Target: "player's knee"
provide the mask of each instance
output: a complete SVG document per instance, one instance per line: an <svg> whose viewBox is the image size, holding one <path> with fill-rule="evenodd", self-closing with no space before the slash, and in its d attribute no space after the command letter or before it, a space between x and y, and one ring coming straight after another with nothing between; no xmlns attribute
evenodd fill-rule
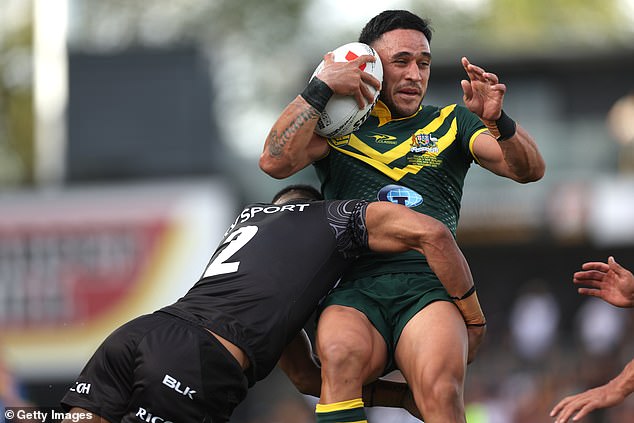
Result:
<svg viewBox="0 0 634 423"><path fill-rule="evenodd" d="M429 383L423 387L421 394L418 399L422 402L424 409L429 411L437 409L440 410L446 410L453 409L458 411L462 411L464 407L463 402L463 389L462 384L457 380L447 378L443 380L436 380Z"/></svg>
<svg viewBox="0 0 634 423"><path fill-rule="evenodd" d="M323 367L327 370L333 372L358 372L369 364L371 356L371 347L369 343L355 341L354 339L342 337L335 337L320 343L319 348L319 356Z"/></svg>
<svg viewBox="0 0 634 423"><path fill-rule="evenodd" d="M338 373L348 375L355 374L364 374L369 367L373 356L375 335L365 317L362 317L358 311L343 307L331 306L325 310L320 319L317 334L317 350L322 366L322 371L334 375Z"/></svg>

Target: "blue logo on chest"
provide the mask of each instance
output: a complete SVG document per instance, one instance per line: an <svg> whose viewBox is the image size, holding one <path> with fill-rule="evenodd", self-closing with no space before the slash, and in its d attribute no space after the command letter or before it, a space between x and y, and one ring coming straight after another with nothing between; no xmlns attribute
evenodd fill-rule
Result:
<svg viewBox="0 0 634 423"><path fill-rule="evenodd" d="M404 205L410 208L415 207L423 203L423 199L421 195L412 189L397 185L387 185L380 189L377 195L377 199L380 201L387 201L398 204Z"/></svg>

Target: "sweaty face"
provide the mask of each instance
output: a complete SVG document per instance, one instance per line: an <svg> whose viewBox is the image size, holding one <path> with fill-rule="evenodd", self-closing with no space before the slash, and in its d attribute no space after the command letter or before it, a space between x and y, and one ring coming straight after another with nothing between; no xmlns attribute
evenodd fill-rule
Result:
<svg viewBox="0 0 634 423"><path fill-rule="evenodd" d="M414 114L418 109L426 92L430 73L431 54L429 43L423 33L415 30L397 29L383 34L372 46L380 56L383 67L383 83L380 98L390 110L393 117L405 117Z"/></svg>

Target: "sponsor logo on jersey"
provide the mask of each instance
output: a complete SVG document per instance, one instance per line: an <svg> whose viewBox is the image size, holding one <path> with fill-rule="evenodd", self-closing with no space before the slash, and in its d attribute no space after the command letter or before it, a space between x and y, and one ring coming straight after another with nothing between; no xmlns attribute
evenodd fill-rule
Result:
<svg viewBox="0 0 634 423"><path fill-rule="evenodd" d="M75 382L75 386L70 388L69 390L73 392L75 392L79 394L84 394L88 395L90 391L91 385L90 383L81 382Z"/></svg>
<svg viewBox="0 0 634 423"><path fill-rule="evenodd" d="M383 144L389 144L393 145L397 144L397 138L394 136L384 134L376 133L372 135L371 134L370 138L373 138L376 143Z"/></svg>
<svg viewBox="0 0 634 423"><path fill-rule="evenodd" d="M307 203L295 204L276 205L260 206L254 206L245 208L237 217L233 224L227 230L224 235L225 238L235 227L238 224L246 221L260 213L271 214L281 212L302 212L311 205Z"/></svg>
<svg viewBox="0 0 634 423"><path fill-rule="evenodd" d="M377 195L377 199L380 201L387 201L398 204L404 205L410 208L415 207L423 203L423 197L415 191L409 188L398 185L391 184L380 189Z"/></svg>
<svg viewBox="0 0 634 423"><path fill-rule="evenodd" d="M162 383L172 389L173 389L180 394L184 396L188 396L189 398L193 400L193 395L196 391L187 386L183 388L181 386L181 382L177 380L170 375L166 374L163 379Z"/></svg>
<svg viewBox="0 0 634 423"><path fill-rule="evenodd" d="M139 406L137 413L134 415L140 420L147 423L173 423L172 421L164 419L164 418L157 415L154 415L149 411L145 408Z"/></svg>
<svg viewBox="0 0 634 423"><path fill-rule="evenodd" d="M411 145L410 152L418 154L433 153L438 153L439 151L437 144L438 139L429 134L422 133L418 133L412 136L412 141Z"/></svg>

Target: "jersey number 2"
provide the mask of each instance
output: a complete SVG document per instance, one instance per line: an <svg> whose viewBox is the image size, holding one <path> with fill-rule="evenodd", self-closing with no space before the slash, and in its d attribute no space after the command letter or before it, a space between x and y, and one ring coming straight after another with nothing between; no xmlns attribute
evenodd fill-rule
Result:
<svg viewBox="0 0 634 423"><path fill-rule="evenodd" d="M221 250L213 260L209 264L202 277L207 277L235 272L238 270L240 262L226 262L254 237L258 230L258 226L246 226L238 229L230 235L219 249Z"/></svg>

